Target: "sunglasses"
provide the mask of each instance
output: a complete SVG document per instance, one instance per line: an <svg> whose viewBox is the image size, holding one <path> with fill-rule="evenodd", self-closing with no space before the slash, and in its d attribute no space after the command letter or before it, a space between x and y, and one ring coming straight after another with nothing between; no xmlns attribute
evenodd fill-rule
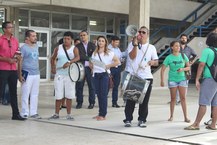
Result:
<svg viewBox="0 0 217 145"><path fill-rule="evenodd" d="M11 42L9 39L8 42L9 48L11 48L12 47Z"/></svg>
<svg viewBox="0 0 217 145"><path fill-rule="evenodd" d="M146 32L144 31L138 31L139 34L143 33L141 34L146 34Z"/></svg>

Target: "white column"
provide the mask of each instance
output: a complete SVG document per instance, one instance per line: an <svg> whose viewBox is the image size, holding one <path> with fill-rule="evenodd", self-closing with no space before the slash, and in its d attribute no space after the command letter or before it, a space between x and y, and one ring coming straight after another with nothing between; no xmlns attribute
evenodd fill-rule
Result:
<svg viewBox="0 0 217 145"><path fill-rule="evenodd" d="M150 0L130 0L129 3L129 24L132 24L137 26L138 28L142 26L146 26L148 29L150 26Z"/></svg>

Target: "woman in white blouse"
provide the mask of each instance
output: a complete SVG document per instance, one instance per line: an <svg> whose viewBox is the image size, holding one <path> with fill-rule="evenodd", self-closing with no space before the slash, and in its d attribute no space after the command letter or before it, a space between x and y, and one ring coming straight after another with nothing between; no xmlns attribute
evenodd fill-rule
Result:
<svg viewBox="0 0 217 145"><path fill-rule="evenodd" d="M120 62L118 58L116 57L112 51L109 51L108 47L108 43L107 39L103 36L99 36L97 39L97 46L92 56L93 61L94 60L97 60L105 64L105 67L99 66L100 65L91 64L93 72L94 77L94 81L96 92L98 98L99 110L99 114L93 118L99 121L104 120L107 113L107 100L108 90L109 80L110 68L113 67L117 66Z"/></svg>

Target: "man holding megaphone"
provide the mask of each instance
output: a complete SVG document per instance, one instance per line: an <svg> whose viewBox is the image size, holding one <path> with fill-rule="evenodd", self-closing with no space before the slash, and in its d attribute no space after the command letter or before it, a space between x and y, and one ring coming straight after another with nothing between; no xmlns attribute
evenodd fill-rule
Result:
<svg viewBox="0 0 217 145"><path fill-rule="evenodd" d="M139 105L139 109L138 126L141 127L146 127L146 120L148 113L148 104L152 88L153 78L153 76L151 72L151 66L157 66L158 64L158 58L156 49L154 45L149 44L148 39L149 35L149 31L147 27L143 26L142 25L133 38L132 42L128 45L128 52L130 60L130 64L132 68L132 72L130 72L131 75L135 75L144 80L146 80L150 81L150 84L147 89L143 102ZM124 121L125 125L125 127L129 127L131 126L131 122L133 119L133 114L136 102L131 100L127 100L125 108L125 117L126 117Z"/></svg>

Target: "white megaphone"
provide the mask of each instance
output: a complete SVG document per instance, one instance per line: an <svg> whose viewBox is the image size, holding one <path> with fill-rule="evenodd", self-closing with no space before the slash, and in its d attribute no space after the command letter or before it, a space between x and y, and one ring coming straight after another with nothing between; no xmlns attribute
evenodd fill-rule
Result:
<svg viewBox="0 0 217 145"><path fill-rule="evenodd" d="M137 27L134 25L128 25L125 31L127 32L125 33L129 36L134 36L132 37L136 36L137 32Z"/></svg>

